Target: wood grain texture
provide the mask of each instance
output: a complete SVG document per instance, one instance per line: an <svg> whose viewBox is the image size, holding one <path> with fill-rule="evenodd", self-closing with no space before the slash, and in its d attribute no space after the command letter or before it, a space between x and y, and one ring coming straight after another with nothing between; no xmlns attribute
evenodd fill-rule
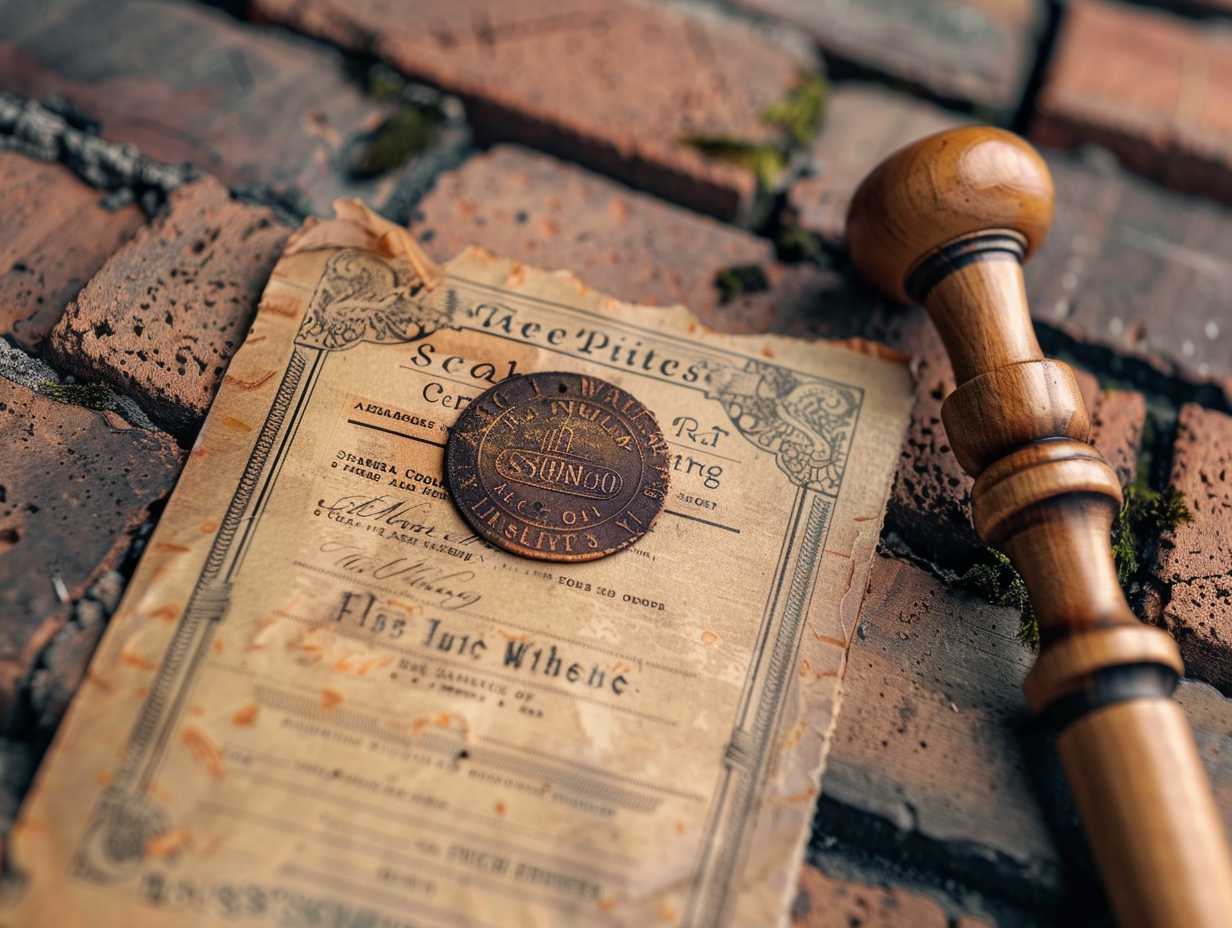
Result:
<svg viewBox="0 0 1232 928"><path fill-rule="evenodd" d="M1062 762L1116 915L1123 924L1175 927L1232 925L1232 856L1188 727L1170 696L1182 664L1175 644L1164 632L1143 626L1131 612L1118 583L1108 536L1122 496L1116 473L1086 439L1088 413L1071 371L1044 359L1032 327L1020 263L1044 240L1052 213L1052 184L1044 163L1028 144L1010 133L977 127L938 133L898 152L872 172L854 196L847 231L853 260L871 282L892 297L921 300L939 331L954 369L957 391L942 413L956 457L976 480L972 494L973 521L983 540L1004 550L1023 576L1039 621L1042 650L1026 685L1032 704L1059 724Z"/></svg>

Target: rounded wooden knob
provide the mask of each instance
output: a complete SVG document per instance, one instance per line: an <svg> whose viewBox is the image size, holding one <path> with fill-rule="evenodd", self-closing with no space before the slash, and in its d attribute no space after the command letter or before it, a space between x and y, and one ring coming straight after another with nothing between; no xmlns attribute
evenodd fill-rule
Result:
<svg viewBox="0 0 1232 928"><path fill-rule="evenodd" d="M991 234L984 242L953 255L949 263L999 247L1029 256L1044 240L1053 214L1053 187L1049 170L1036 150L1023 139L1005 130L977 126L945 131L920 140L891 155L864 180L854 195L847 217L847 245L854 264L868 280L892 298L902 302L922 299L919 289L930 281L908 282L922 261L945 246L978 233ZM1005 239L998 245L997 232Z"/></svg>

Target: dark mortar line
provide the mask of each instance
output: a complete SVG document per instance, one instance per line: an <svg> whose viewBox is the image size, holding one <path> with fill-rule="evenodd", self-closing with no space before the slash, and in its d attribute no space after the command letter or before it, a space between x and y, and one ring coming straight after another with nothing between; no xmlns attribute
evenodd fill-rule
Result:
<svg viewBox="0 0 1232 928"><path fill-rule="evenodd" d="M1044 22L1036 44L1035 53L1018 107L1010 123L1012 130L1025 136L1035 113L1036 104L1049 70L1067 11L1066 7L1057 0L1047 0L1042 11Z"/></svg>
<svg viewBox="0 0 1232 928"><path fill-rule="evenodd" d="M1198 383L1179 374L1160 372L1144 359L1123 353L1105 345L1081 340L1044 321L1035 320L1035 328L1042 347L1048 356L1071 358L1099 378L1102 384L1106 379L1116 381L1171 406L1193 403L1221 413L1232 414L1232 399L1219 387L1212 383Z"/></svg>
<svg viewBox="0 0 1232 928"><path fill-rule="evenodd" d="M1168 0L1119 0L1119 3L1145 11L1168 14L1173 18L1185 21L1193 25L1204 26L1224 24L1232 24L1232 11L1203 7L1198 0L1182 0L1178 3L1173 3Z"/></svg>
<svg viewBox="0 0 1232 928"><path fill-rule="evenodd" d="M939 889L959 903L965 890L975 891L991 908L1015 910L1039 917L1038 923L1050 924L1062 910L1091 917L1084 925L1099 925L1096 913L1108 912L1093 872L1087 880L1083 871L1062 859L1048 865L1055 868L1055 885L1045 885L1004 853L970 841L937 839L913 829L905 831L884 816L852 807L825 794L824 789L817 804L812 833L805 857L810 861L823 860L826 850L818 845L826 840L862 865L885 871L905 883L916 882Z"/></svg>

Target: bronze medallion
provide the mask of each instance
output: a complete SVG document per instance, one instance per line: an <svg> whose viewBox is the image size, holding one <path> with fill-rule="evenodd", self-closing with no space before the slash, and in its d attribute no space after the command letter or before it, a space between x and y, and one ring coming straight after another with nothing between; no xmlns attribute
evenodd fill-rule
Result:
<svg viewBox="0 0 1232 928"><path fill-rule="evenodd" d="M521 556L551 561L584 561L606 556L629 546L649 530L663 506L668 486L667 445L653 413L628 393L600 379L565 371L511 376L472 401L453 426L446 448L446 480L456 505L473 529L492 544Z"/></svg>

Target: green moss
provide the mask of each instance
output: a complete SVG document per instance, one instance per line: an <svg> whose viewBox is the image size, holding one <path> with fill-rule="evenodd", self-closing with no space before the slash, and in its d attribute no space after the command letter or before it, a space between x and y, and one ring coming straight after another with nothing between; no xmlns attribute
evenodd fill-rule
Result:
<svg viewBox="0 0 1232 928"><path fill-rule="evenodd" d="M685 137L682 142L698 151L707 158L743 167L754 175L763 191L773 189L777 184L793 154L810 143L822 124L828 88L824 77L816 73L809 73L801 76L796 85L780 100L766 108L761 115L764 122L780 130L781 137L774 141L754 142L726 136L694 135Z"/></svg>
<svg viewBox="0 0 1232 928"><path fill-rule="evenodd" d="M1114 522L1112 534L1113 550L1119 581L1126 589L1138 578L1143 567L1146 552L1158 541L1161 535L1176 528L1180 524L1190 520L1191 516L1187 503L1178 489L1171 485L1158 492L1140 482L1125 488L1122 506Z"/></svg>
<svg viewBox="0 0 1232 928"><path fill-rule="evenodd" d="M1012 607L1020 612L1021 619L1018 635L1019 640L1034 649L1039 646L1039 628L1025 582L1008 557L995 549L986 548L984 560L969 568L958 581L960 586L978 594L994 605Z"/></svg>
<svg viewBox="0 0 1232 928"><path fill-rule="evenodd" d="M763 189L773 188L784 171L787 161L787 153L777 145L768 143L754 143L718 136L690 136L683 139L685 143L709 159L737 165L751 172Z"/></svg>
<svg viewBox="0 0 1232 928"><path fill-rule="evenodd" d="M714 282L720 293L720 303L725 304L741 295L768 291L769 282L762 267L758 265L740 265L722 269L716 273Z"/></svg>
<svg viewBox="0 0 1232 928"><path fill-rule="evenodd" d="M407 105L401 108L389 117L376 129L359 140L351 158L349 172L352 178L365 179L386 173L401 166L414 156L430 148L437 140L443 120L442 114L434 109Z"/></svg>
<svg viewBox="0 0 1232 928"><path fill-rule="evenodd" d="M61 384L51 380L44 380L37 385L37 392L58 402L98 410L107 408L112 404L113 394L106 387L99 383L77 384Z"/></svg>
<svg viewBox="0 0 1232 928"><path fill-rule="evenodd" d="M1170 485L1159 491L1153 490L1142 481L1125 488L1123 504L1113 524L1111 541L1118 579L1127 596L1139 580L1149 551L1159 540L1160 536L1192 518L1181 491ZM1018 639L1036 650L1039 644L1039 629L1025 583L1008 558L996 550L988 548L984 560L969 569L959 580L959 586L977 593L992 604L1016 608L1022 613Z"/></svg>
<svg viewBox="0 0 1232 928"><path fill-rule="evenodd" d="M823 122L828 94L828 85L822 74L810 73L801 76L796 86L791 89L783 99L766 108L761 117L765 122L784 131L792 143L801 147L809 144L817 134Z"/></svg>
<svg viewBox="0 0 1232 928"><path fill-rule="evenodd" d="M804 262L823 263L826 254L823 240L819 234L793 224L785 224L780 229L775 238L776 255L781 261L793 263Z"/></svg>

